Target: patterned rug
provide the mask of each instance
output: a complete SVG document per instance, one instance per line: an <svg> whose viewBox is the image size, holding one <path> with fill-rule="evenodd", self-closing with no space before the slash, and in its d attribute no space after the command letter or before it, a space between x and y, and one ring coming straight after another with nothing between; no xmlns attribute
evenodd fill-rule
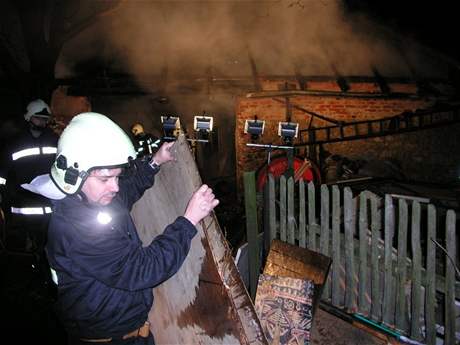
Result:
<svg viewBox="0 0 460 345"><path fill-rule="evenodd" d="M314 285L312 281L286 277L273 276L265 274L260 274L259 279L255 302L255 307L263 328L266 337L270 344L275 345L306 345L310 343L310 333L312 317L312 300Z"/></svg>

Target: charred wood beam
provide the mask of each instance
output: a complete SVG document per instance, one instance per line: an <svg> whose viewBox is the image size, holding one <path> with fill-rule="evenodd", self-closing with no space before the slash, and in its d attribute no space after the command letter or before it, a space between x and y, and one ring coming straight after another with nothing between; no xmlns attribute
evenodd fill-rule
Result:
<svg viewBox="0 0 460 345"><path fill-rule="evenodd" d="M286 106L290 108L292 108L291 107L295 109L303 112L309 114L312 118L315 117L327 122L332 123L337 125L341 123L341 122L334 119L329 118L323 115L318 114L312 111L306 109L297 105L291 103L289 102L288 104L289 97L286 97L286 101L278 99L274 98L272 98L276 101L280 103L284 103L286 102Z"/></svg>
<svg viewBox="0 0 460 345"><path fill-rule="evenodd" d="M372 67L372 69L376 83L378 84L380 89L382 93L387 94L389 94L391 90L390 89L383 76L381 75L376 67Z"/></svg>

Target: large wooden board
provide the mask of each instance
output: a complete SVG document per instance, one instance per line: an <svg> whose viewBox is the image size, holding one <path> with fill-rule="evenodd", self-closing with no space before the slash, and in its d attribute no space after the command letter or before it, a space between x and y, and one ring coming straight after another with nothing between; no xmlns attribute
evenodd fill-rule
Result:
<svg viewBox="0 0 460 345"><path fill-rule="evenodd" d="M154 289L154 305L150 313L151 329L158 344L267 344L258 318L251 300L239 275L228 246L213 213L198 225L198 233L192 242L191 250L179 272L170 279ZM132 213L142 241L147 244L178 216L183 215L188 201L193 193L202 183L187 141L182 135L175 144L177 161L165 164L157 176L155 184L134 206Z"/></svg>

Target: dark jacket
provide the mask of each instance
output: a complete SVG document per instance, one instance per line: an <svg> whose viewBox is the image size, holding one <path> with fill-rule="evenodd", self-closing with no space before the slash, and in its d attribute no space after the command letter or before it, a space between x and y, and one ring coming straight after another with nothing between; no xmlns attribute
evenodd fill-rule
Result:
<svg viewBox="0 0 460 345"><path fill-rule="evenodd" d="M6 180L5 210L9 211L10 206L18 208L25 207L40 207L51 206L50 200L40 195L30 192L22 188L20 184L30 183L32 179L39 175L49 173L52 163L54 162L58 137L52 130L46 128L38 138L34 138L27 127L24 127L23 131L15 138L8 143L2 151L0 162L0 176Z"/></svg>
<svg viewBox="0 0 460 345"><path fill-rule="evenodd" d="M120 191L110 204L104 207L91 205L80 195L69 196L55 203L49 229L47 250L50 266L57 272L58 282L58 295L57 310L68 332L76 337L93 338L119 337L141 326L147 318L153 302L152 288L166 280L178 271L189 251L191 240L197 232L195 227L184 217L179 217L147 246L143 247L132 219L129 213L133 205L142 195L145 190L153 185L156 170L152 169L145 161L136 160L134 172L119 180Z"/></svg>

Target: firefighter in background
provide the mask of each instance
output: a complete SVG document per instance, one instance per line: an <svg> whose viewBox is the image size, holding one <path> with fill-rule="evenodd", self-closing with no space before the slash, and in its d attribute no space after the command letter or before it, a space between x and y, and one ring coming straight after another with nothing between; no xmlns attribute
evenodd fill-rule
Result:
<svg viewBox="0 0 460 345"><path fill-rule="evenodd" d="M0 164L0 174L1 208L5 215L6 230L4 249L8 252L24 252L32 254L36 261L35 267L46 274L48 270L44 252L48 223L51 211L51 204L49 199L24 189L20 185L29 183L37 176L48 172L55 158L58 136L48 127L51 117L50 107L42 99L37 99L28 104L26 113L24 115L25 123L18 135L7 141L2 153Z"/></svg>
<svg viewBox="0 0 460 345"><path fill-rule="evenodd" d="M131 128L131 132L134 137L134 144L137 156L138 157L150 156L157 151L160 145L161 140L154 137L150 134L145 132L143 126L139 123L135 123Z"/></svg>

